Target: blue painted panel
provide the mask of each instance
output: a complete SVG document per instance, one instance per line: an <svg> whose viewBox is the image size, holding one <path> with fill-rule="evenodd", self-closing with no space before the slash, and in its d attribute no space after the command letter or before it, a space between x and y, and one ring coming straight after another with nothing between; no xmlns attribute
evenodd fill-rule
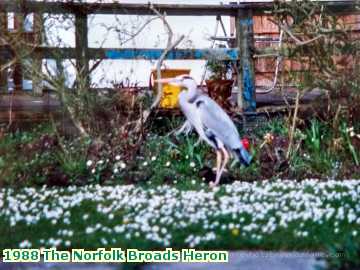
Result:
<svg viewBox="0 0 360 270"><path fill-rule="evenodd" d="M255 89L254 80L254 79L247 63L245 64L244 62L243 70L242 75L243 73L243 96L245 103L245 111L256 111Z"/></svg>
<svg viewBox="0 0 360 270"><path fill-rule="evenodd" d="M251 18L244 18L246 19L241 19L240 22L241 25L246 26L252 26L253 24L253 19Z"/></svg>
<svg viewBox="0 0 360 270"><path fill-rule="evenodd" d="M214 54L221 56L225 60L237 60L239 56L238 49L179 49L173 50L168 53L166 57L167 60L206 59L210 57L208 56ZM141 59L154 60L160 58L160 57L164 49L109 49L105 51L105 59L128 59L126 60L135 59Z"/></svg>

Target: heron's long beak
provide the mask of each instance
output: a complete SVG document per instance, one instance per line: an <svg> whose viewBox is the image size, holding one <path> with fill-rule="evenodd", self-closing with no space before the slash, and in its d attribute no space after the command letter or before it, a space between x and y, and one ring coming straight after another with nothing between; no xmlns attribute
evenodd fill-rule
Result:
<svg viewBox="0 0 360 270"><path fill-rule="evenodd" d="M160 79L154 80L155 83L172 83L173 81L173 79L171 78L164 78Z"/></svg>

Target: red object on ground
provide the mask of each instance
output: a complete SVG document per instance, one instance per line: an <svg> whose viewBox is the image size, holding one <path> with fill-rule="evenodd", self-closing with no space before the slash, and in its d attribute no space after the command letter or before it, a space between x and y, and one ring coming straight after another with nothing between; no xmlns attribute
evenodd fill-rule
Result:
<svg viewBox="0 0 360 270"><path fill-rule="evenodd" d="M248 138L243 138L241 141L244 147L248 152L250 148L250 142Z"/></svg>

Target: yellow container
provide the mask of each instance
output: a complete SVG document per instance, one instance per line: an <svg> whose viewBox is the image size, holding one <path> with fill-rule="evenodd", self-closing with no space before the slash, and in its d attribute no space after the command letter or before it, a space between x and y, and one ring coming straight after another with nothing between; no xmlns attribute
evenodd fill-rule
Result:
<svg viewBox="0 0 360 270"><path fill-rule="evenodd" d="M181 90L181 87L172 85L166 83L162 85L163 87L163 94L160 103L160 108L167 109L171 109L178 108L178 96ZM170 78L178 76L184 74L188 74L190 73L190 69L162 69L161 72L161 78ZM158 90L158 86L156 83L155 87L151 82L152 81L150 78L150 87L154 89L154 90L156 94ZM151 78L157 79L157 70L152 70L151 74Z"/></svg>

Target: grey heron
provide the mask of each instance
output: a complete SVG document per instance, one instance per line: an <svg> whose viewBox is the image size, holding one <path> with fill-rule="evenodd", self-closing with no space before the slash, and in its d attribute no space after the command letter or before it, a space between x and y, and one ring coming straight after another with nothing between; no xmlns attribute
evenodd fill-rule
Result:
<svg viewBox="0 0 360 270"><path fill-rule="evenodd" d="M180 92L179 97L179 102L180 108L187 120L180 130L189 132L193 128L195 129L201 139L203 140L216 150L217 157L215 182L210 183L211 186L215 186L219 184L221 176L230 157L231 153L243 164L247 166L250 164L252 158L239 136L238 130L233 122L226 112L213 100L208 96L200 92L194 79L188 75L181 75L176 77L157 80L157 82L166 83L179 86L186 89Z"/></svg>

